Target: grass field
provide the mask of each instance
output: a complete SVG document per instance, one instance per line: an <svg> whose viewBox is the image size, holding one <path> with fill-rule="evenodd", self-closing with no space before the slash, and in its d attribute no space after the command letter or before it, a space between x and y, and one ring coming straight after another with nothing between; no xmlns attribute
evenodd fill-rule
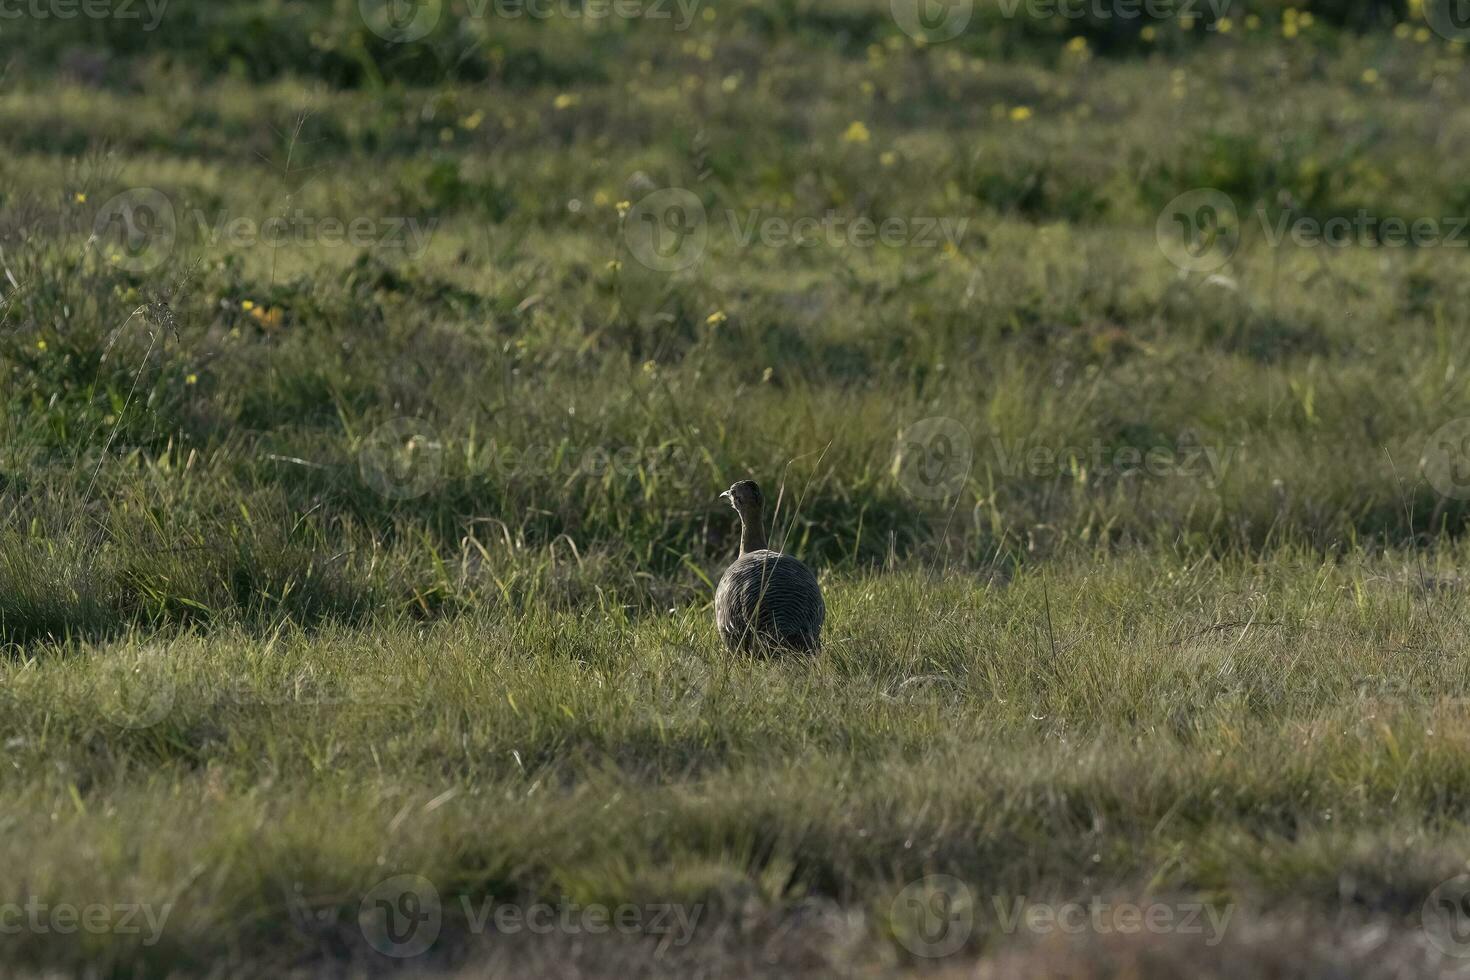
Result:
<svg viewBox="0 0 1470 980"><path fill-rule="evenodd" d="M1470 503L1469 72L1443 4L1165 5L1138 19L1116 0L1071 17L1038 0L938 7L872 0L587 4L124 1L0 4L0 868L0 972L8 976L286 975L1211 977L1470 976L1470 592L1463 574ZM719 647L710 599L739 534L719 491L751 477L778 503L773 537L816 569L830 609L820 658L745 659Z"/></svg>

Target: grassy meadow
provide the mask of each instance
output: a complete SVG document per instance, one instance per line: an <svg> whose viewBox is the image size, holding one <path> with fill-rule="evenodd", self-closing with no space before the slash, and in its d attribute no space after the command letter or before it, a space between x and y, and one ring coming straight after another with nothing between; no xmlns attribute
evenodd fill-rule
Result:
<svg viewBox="0 0 1470 980"><path fill-rule="evenodd" d="M76 17L58 0L0 7L0 868L0 972L7 976L497 976L1470 977L1470 406L1470 176L1470 71L1439 6L1205 2L1131 19L1111 0L1072 17L1041 1L951 3L944 22L907 0L572 4L101 0ZM752 659L726 654L713 631L712 588L739 545L736 521L717 493L749 477L776 503L772 536L816 570L830 611L819 658Z"/></svg>

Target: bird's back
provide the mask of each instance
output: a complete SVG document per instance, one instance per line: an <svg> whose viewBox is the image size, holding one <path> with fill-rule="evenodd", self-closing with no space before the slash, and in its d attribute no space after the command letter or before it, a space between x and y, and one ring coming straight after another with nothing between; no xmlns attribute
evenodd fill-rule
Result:
<svg viewBox="0 0 1470 980"><path fill-rule="evenodd" d="M819 650L821 630L825 617L825 606L815 576L803 563L794 557L769 550L757 550L742 555L727 569L718 586L715 598L717 627L729 649L748 649L759 643L810 651Z"/></svg>

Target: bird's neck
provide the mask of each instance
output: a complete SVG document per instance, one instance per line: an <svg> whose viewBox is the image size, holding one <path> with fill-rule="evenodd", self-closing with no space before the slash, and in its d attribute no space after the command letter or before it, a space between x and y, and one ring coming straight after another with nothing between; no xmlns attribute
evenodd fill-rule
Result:
<svg viewBox="0 0 1470 980"><path fill-rule="evenodd" d="M740 512L741 528L740 552L742 556L753 551L765 549L768 545L762 517L759 512L752 514Z"/></svg>

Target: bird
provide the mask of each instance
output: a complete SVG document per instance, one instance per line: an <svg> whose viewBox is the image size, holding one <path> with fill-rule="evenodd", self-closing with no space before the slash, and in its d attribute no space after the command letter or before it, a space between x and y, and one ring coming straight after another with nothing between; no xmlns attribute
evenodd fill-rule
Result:
<svg viewBox="0 0 1470 980"><path fill-rule="evenodd" d="M814 573L796 557L768 549L763 519L764 500L759 486L752 480L741 480L719 495L735 509L741 521L740 554L721 577L715 593L716 626L728 650L770 652L785 650L819 653L826 608Z"/></svg>

